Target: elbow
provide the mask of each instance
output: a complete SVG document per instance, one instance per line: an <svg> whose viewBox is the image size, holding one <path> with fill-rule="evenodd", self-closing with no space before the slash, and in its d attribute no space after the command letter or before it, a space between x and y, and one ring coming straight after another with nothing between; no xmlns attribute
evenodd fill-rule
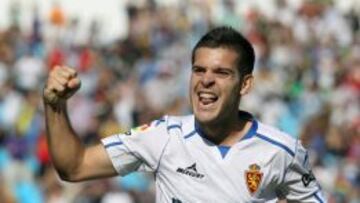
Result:
<svg viewBox="0 0 360 203"><path fill-rule="evenodd" d="M75 173L69 172L58 171L59 178L63 181L75 183L75 182L79 182L83 179L81 179L78 177L77 177Z"/></svg>
<svg viewBox="0 0 360 203"><path fill-rule="evenodd" d="M81 178L81 174L78 166L76 165L72 165L68 164L62 165L54 163L54 168L57 173L60 180L68 182L78 182L82 180Z"/></svg>
<svg viewBox="0 0 360 203"><path fill-rule="evenodd" d="M71 182L76 182L76 180L68 174L64 173L58 172L59 177L62 181Z"/></svg>

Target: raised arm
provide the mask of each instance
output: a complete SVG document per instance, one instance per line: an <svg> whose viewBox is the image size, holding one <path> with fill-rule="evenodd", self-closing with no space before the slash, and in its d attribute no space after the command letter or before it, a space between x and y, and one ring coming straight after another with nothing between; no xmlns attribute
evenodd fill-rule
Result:
<svg viewBox="0 0 360 203"><path fill-rule="evenodd" d="M75 70L68 67L61 66L57 66L50 72L43 94L45 109L45 116L47 132L47 138L50 152L54 166L62 179L68 181L78 181L113 176L117 174L104 148L100 143L90 147L85 147L73 129L67 114L67 99L71 97L80 87L81 83Z"/></svg>

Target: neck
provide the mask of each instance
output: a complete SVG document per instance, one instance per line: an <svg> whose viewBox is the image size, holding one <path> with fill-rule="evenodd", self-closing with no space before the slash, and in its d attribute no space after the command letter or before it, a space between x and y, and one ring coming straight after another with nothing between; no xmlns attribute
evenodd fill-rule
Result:
<svg viewBox="0 0 360 203"><path fill-rule="evenodd" d="M219 122L208 124L201 123L197 122L198 126L206 138L212 142L217 145L220 145L231 146L237 142L244 136L251 126L251 122L250 121L246 119L241 119L237 114L236 117L232 117L231 119L227 119L226 122Z"/></svg>

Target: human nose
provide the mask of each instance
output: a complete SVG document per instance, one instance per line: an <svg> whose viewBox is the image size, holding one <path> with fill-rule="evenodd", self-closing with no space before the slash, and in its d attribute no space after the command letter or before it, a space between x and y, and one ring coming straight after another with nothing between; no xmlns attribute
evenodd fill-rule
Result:
<svg viewBox="0 0 360 203"><path fill-rule="evenodd" d="M204 87L208 87L214 84L215 83L215 79L213 74L210 72L206 72L201 79L201 82Z"/></svg>

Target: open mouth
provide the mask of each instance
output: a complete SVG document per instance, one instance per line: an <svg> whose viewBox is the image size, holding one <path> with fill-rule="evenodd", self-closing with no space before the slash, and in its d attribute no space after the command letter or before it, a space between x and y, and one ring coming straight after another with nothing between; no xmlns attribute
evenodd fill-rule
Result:
<svg viewBox="0 0 360 203"><path fill-rule="evenodd" d="M199 100L201 105L208 106L212 105L213 104L218 100L218 96L215 93L211 92L199 91L198 94Z"/></svg>

